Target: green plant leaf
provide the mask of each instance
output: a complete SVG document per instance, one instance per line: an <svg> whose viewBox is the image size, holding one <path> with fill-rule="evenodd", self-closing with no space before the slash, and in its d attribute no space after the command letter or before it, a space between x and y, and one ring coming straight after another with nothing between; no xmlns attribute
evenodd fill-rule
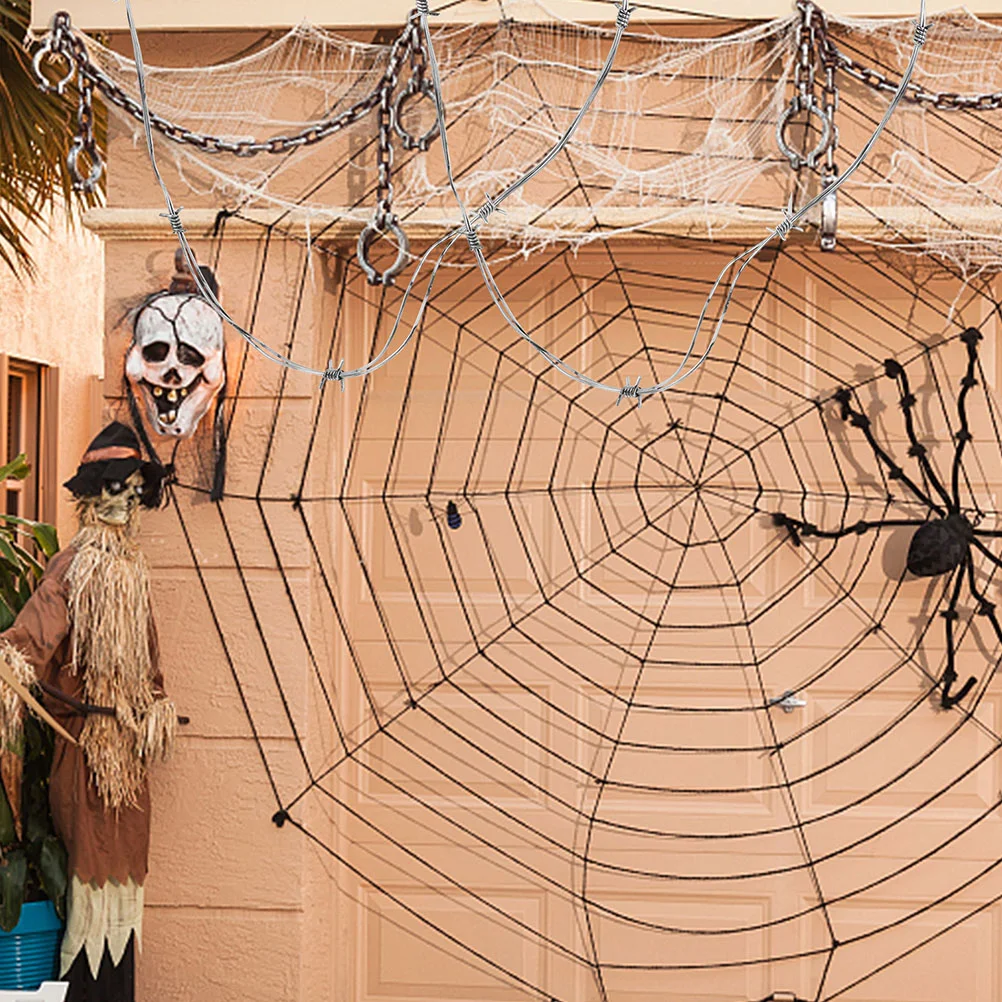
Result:
<svg viewBox="0 0 1002 1002"><path fill-rule="evenodd" d="M25 894L25 887L28 875L28 864L24 851L20 849L11 849L0 863L0 929L10 933L18 923Z"/></svg>
<svg viewBox="0 0 1002 1002"><path fill-rule="evenodd" d="M2 557L16 568L20 566L18 558L6 534L0 532L0 557Z"/></svg>
<svg viewBox="0 0 1002 1002"><path fill-rule="evenodd" d="M21 562L25 566L35 575L36 579L40 579L42 575L43 571L41 566L30 553L17 543L10 543Z"/></svg>
<svg viewBox="0 0 1002 1002"><path fill-rule="evenodd" d="M30 775L26 772L23 782L22 811L22 820L25 842L36 842L51 834L52 828L48 798L47 785L39 780L38 775ZM25 759L31 758L30 753Z"/></svg>
<svg viewBox="0 0 1002 1002"><path fill-rule="evenodd" d="M13 815L3 783L0 783L0 848L11 845L16 840L16 830Z"/></svg>
<svg viewBox="0 0 1002 1002"><path fill-rule="evenodd" d="M5 598L0 594L0 632L4 632L12 626L16 618Z"/></svg>
<svg viewBox="0 0 1002 1002"><path fill-rule="evenodd" d="M43 839L41 843L36 864L41 888L53 903L60 918L65 917L65 902L68 879L68 858L66 850L61 841L54 835L50 834Z"/></svg>
<svg viewBox="0 0 1002 1002"><path fill-rule="evenodd" d="M0 467L0 480L12 479L23 480L30 474L30 465L27 463L25 454L21 453L12 460Z"/></svg>
<svg viewBox="0 0 1002 1002"><path fill-rule="evenodd" d="M0 514L0 522L6 522L12 525L25 527L34 538L47 558L53 556L59 549L57 530L50 524L31 520L16 516ZM0 532L4 531L0 527Z"/></svg>
<svg viewBox="0 0 1002 1002"><path fill-rule="evenodd" d="M30 843L38 841L53 833L48 794L49 778L54 748L54 743L51 730L31 715L26 715L24 726L24 761L22 785L22 815L25 840Z"/></svg>
<svg viewBox="0 0 1002 1002"><path fill-rule="evenodd" d="M31 525L33 534L38 544L46 558L50 558L58 552L59 546L57 532L54 526L47 523L40 522L36 522Z"/></svg>

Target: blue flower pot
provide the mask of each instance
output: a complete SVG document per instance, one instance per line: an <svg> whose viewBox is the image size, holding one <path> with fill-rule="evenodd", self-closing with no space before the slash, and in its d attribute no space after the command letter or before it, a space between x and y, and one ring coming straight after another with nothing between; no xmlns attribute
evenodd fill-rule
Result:
<svg viewBox="0 0 1002 1002"><path fill-rule="evenodd" d="M24 903L17 926L10 933L0 930L0 990L37 990L43 981L54 980L58 973L57 969L63 926L50 900Z"/></svg>

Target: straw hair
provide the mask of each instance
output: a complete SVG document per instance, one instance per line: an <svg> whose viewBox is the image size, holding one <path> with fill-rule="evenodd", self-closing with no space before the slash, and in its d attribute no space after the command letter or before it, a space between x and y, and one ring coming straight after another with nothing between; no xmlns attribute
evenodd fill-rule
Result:
<svg viewBox="0 0 1002 1002"><path fill-rule="evenodd" d="M97 705L114 707L117 716L89 714L79 738L92 776L107 807L136 806L146 778L146 757L149 752L166 755L177 723L172 703L155 698L151 652L149 582L148 567L137 541L138 517L134 510L123 526L108 525L99 518L97 498L79 500L80 529L71 545L76 551L68 573L70 619L72 623L72 670L82 676L85 701Z"/></svg>

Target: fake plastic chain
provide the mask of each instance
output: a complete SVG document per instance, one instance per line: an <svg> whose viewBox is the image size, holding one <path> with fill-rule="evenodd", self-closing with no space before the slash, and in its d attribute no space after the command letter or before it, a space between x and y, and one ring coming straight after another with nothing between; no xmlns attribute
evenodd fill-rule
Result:
<svg viewBox="0 0 1002 1002"><path fill-rule="evenodd" d="M260 141L228 141L183 129L151 113L147 98L145 68L130 1L125 2L135 62L140 99L138 103L88 60L81 37L72 31L67 13L56 14L51 31L35 54L33 63L40 87L62 93L77 72L111 101L142 121L149 160L165 200L165 216L178 239L195 284L210 306L258 352L288 369L321 378L321 389L329 382L339 382L343 391L345 379L369 375L390 362L409 342L421 325L441 262L457 240L465 237L494 303L511 328L555 368L584 386L616 394L618 404L625 398L641 403L645 397L671 389L698 369L709 356L721 330L739 280L751 261L774 239L784 240L800 219L848 180L863 162L909 87L918 56L927 35L926 0L921 0L911 56L884 115L858 155L839 177L796 210L786 208L782 222L757 244L731 260L719 273L706 299L684 357L671 376L647 388L627 380L624 387L591 379L533 340L514 315L496 283L482 250L478 229L505 200L544 169L564 149L597 96L610 71L632 11L626 0L618 3L615 34L606 59L589 94L565 133L535 165L472 213L468 211L455 184L449 152L440 74L428 22L431 12L427 0L417 0L416 10L391 52L388 70L376 91L337 116L293 136ZM404 292L392 329L380 351L360 368L344 370L344 361L321 370L293 361L247 330L228 314L204 279L184 230L180 207L175 206L157 165L153 139L154 128L173 141L195 144L209 153L228 152L243 156L282 152L322 140L355 122L377 107L381 109L379 202L374 220L377 229L398 227L391 204L389 131L391 127L415 148L424 150L436 133L440 139L450 187L462 215L461 223L431 245L420 259ZM390 99L405 61L413 53L412 78L421 69L416 89L404 92L434 99L437 128L421 137L409 137L399 123L400 98L394 106ZM403 320L403 312L426 264L437 253L417 314L404 338L392 347ZM696 347L710 307L727 274L733 271L720 312L704 349L696 358ZM82 186L95 186L103 168L92 133L83 140L93 163L89 177L81 180ZM54 83L41 69L46 59L65 60L65 75ZM367 259L368 244L362 241L373 227L371 223L359 238L359 257ZM90 86L81 86L81 101L90 99ZM404 245L394 268L408 256ZM71 149L70 169L76 175L76 160ZM430 83L423 75L430 70Z"/></svg>

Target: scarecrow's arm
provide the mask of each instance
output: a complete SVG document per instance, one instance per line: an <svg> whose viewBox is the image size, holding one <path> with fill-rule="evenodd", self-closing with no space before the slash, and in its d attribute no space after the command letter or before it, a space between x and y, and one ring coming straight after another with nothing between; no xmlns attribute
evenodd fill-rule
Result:
<svg viewBox="0 0 1002 1002"><path fill-rule="evenodd" d="M61 561L58 555L52 562L32 596L19 614L14 625L0 636L0 747L8 748L19 742L25 705L67 740L76 743L72 736L52 717L32 694L29 688L39 680L48 681L52 661L69 631L68 607L60 569Z"/></svg>

